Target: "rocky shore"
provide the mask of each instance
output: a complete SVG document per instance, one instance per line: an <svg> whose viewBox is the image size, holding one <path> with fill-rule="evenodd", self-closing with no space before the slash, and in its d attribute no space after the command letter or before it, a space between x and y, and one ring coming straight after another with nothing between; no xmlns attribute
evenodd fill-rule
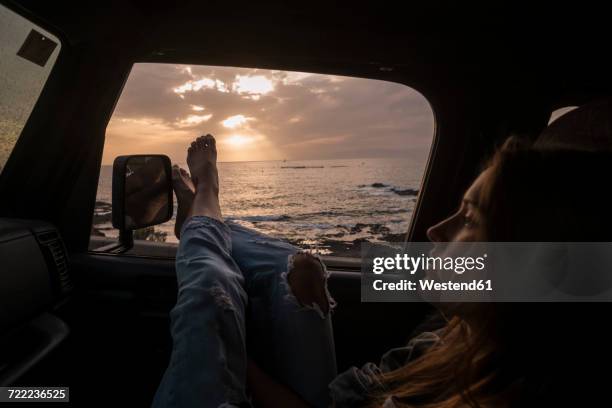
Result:
<svg viewBox="0 0 612 408"><path fill-rule="evenodd" d="M358 223L349 229L346 233L340 232L336 234L318 238L315 243L310 240L287 240L292 244L307 250L324 255L334 255L338 256L359 258L361 255L361 244L365 242L379 241L388 242L402 242L405 238L406 233L391 233L388 227L381 224L370 224ZM340 239L348 235L354 235L359 234L360 238L348 239Z"/></svg>
<svg viewBox="0 0 612 408"><path fill-rule="evenodd" d="M362 242L380 241L387 242L400 242L404 240L405 234L392 233L390 229L381 223L358 223L350 227L339 225L334 228L337 232L319 236L315 240L287 239L290 243L304 249L324 255L333 255L347 257L360 257L361 247ZM106 202L97 201L93 218L92 236L109 236L104 232L112 229L112 205ZM136 238L159 242L166 242L165 232L157 231L153 226L143 230L136 231ZM419 191L411 190L411 194L417 194ZM389 186L377 187L373 185L374 188L387 188Z"/></svg>

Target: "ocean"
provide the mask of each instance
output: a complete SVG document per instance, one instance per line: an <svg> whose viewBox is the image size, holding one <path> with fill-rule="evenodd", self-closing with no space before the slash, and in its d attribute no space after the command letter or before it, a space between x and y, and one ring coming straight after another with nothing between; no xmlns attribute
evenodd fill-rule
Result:
<svg viewBox="0 0 612 408"><path fill-rule="evenodd" d="M420 153L404 159L369 159L233 162L219 163L220 199L223 216L266 234L285 239L305 249L325 255L348 256L358 256L359 244L364 241L399 241L408 229L425 165L427 155ZM112 166L102 166L99 182L94 223L94 233L114 238L119 234L110 225ZM174 220L154 227L165 242L177 243L173 232Z"/></svg>

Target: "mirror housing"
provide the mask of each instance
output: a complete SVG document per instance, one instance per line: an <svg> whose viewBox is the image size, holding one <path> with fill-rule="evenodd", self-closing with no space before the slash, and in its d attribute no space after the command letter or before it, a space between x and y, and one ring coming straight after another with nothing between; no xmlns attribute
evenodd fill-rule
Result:
<svg viewBox="0 0 612 408"><path fill-rule="evenodd" d="M112 221L113 227L119 229L119 243L110 248L103 248L108 252L119 253L127 251L133 247L133 230L149 227L163 223L171 219L173 214L172 172L170 159L164 155L127 155L117 157L113 164L112 193Z"/></svg>

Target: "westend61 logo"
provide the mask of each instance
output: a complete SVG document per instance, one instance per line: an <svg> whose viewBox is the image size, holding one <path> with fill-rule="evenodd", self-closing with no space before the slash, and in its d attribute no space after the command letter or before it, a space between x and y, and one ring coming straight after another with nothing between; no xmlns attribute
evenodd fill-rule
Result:
<svg viewBox="0 0 612 408"><path fill-rule="evenodd" d="M406 272L413 275L419 271L451 271L459 275L467 271L482 271L486 267L485 262L487 254L476 257L464 256L466 257L453 257L427 256L423 254L416 257L405 254L397 254L393 257L375 257L372 261L372 272L378 275L390 271L399 271Z"/></svg>

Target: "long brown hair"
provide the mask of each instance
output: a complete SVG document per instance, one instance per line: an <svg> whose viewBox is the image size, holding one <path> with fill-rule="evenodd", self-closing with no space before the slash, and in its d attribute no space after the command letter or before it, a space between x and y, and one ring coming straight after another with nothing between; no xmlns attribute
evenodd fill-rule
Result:
<svg viewBox="0 0 612 408"><path fill-rule="evenodd" d="M399 369L382 375L386 391L371 398L372 406L380 406L390 396L397 406L436 408L498 406L526 398L527 392L540 392L543 378L551 381L557 363L555 359L570 342L577 342L576 334L566 333L564 324L569 322L575 327L581 327L580 322L565 305L555 305L554 314L551 305L507 304L502 303L480 304L456 305L455 315L442 330L439 342L419 358ZM542 146L535 148L510 139L494 155L486 167L492 174L482 189L480 203L485 219L485 236L490 242L531 241L552 242L611 241L612 223L607 213L612 210L612 204L600 177L612 174L612 158L611 154ZM564 307L569 311L561 316L559 309Z"/></svg>

